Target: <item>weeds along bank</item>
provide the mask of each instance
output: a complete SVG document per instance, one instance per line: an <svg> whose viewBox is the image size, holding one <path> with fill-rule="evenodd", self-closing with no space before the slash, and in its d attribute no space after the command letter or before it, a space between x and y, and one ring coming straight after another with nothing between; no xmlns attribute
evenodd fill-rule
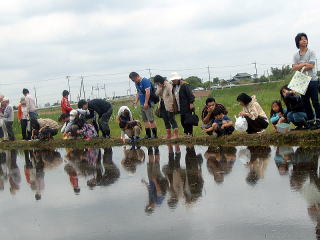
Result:
<svg viewBox="0 0 320 240"><path fill-rule="evenodd" d="M280 98L279 90L282 86L290 81L291 76L289 76L281 82L273 82L247 86L242 86L231 88L213 90L211 94L216 100L219 103L223 104L228 109L229 113L228 115L233 118L240 112L242 108L235 99L240 93L245 92L250 95L256 95L257 98L260 104L267 114L270 110L270 106L272 101ZM113 107L113 114L109 123L112 137L120 137L120 129L115 119L119 108L124 105L128 105L132 112L135 119L140 120L140 106L135 108L133 105L133 99L131 102L120 100L112 101ZM57 120L61 113L59 106L54 108L44 109L38 111L40 118L49 118ZM195 102L196 112L200 117L202 109L204 106L206 97L198 97ZM16 116L15 118L14 125L14 131L17 139L21 139L21 128ZM158 135L161 136L165 135L165 127L162 119L156 119L158 127ZM194 136L207 136L201 132L200 123L199 126L194 128ZM177 122L180 123L180 116L176 114ZM270 123L268 130L271 131L273 130ZM56 139L61 138L60 134L54 138ZM182 128L178 123L180 132L182 132Z"/></svg>

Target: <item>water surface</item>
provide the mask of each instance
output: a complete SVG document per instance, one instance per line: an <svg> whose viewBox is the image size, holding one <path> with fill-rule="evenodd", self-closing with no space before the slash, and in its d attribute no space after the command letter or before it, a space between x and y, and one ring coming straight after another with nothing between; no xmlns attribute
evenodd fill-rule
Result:
<svg viewBox="0 0 320 240"><path fill-rule="evenodd" d="M137 149L118 147L103 149L86 149L82 150L60 149L53 151L0 151L0 233L1 239L9 240L14 239L53 239L155 239L255 239L315 239L320 228L320 203L318 161L320 149L293 147L259 147L215 148L199 146L191 147L171 145Z"/></svg>

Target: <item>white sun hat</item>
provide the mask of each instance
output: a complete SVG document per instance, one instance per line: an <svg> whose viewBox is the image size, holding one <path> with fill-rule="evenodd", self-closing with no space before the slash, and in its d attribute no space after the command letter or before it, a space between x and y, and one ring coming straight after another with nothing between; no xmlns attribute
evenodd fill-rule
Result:
<svg viewBox="0 0 320 240"><path fill-rule="evenodd" d="M77 110L71 110L70 113L70 120L72 120L73 121L76 117L78 114Z"/></svg>
<svg viewBox="0 0 320 240"><path fill-rule="evenodd" d="M181 74L180 76L177 72L173 72L172 74L171 72L171 75L169 79L170 81L177 80L181 80L182 79Z"/></svg>

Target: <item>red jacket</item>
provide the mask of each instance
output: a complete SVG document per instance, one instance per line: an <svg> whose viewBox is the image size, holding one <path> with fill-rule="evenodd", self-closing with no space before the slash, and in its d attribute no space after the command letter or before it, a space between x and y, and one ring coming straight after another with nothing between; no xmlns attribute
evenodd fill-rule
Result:
<svg viewBox="0 0 320 240"><path fill-rule="evenodd" d="M68 98L64 97L63 97L61 101L61 109L62 113L66 113L66 114L70 112L70 111L74 109L70 106L69 100L68 102Z"/></svg>

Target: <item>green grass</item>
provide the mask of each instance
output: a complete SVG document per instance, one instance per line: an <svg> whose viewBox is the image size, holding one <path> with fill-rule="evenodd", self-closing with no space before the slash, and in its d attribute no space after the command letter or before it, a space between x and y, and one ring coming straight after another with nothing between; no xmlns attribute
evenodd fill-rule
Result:
<svg viewBox="0 0 320 240"><path fill-rule="evenodd" d="M289 82L290 76L288 78L280 82L276 82L266 83L248 86L241 86L233 88L213 90L212 95L218 103L224 104L229 112L229 117L233 119L242 109L236 100L237 96L241 93L244 92L250 95L256 95L258 101L268 116L269 114L272 100L280 99L279 89L285 84ZM113 114L109 123L111 130L111 136L116 137L120 136L120 130L115 120L119 107L125 105L129 106L135 119L140 119L140 107L134 108L131 101L125 100L127 101L117 101L113 102ZM40 118L49 118L57 120L60 114L60 107L56 108L44 109L38 111ZM196 98L195 107L196 105L196 112L200 118L202 109L205 104L205 97ZM165 127L162 119L157 118L156 121L158 128L159 137L165 135ZM21 139L21 129L17 118L15 118L14 129L17 139ZM200 129L201 123L200 121L199 126L194 128L194 134L197 136L204 136ZM179 125L180 133L184 133L180 123L180 116L176 114L176 119ZM271 131L273 130L270 124L267 130ZM60 139L61 134L55 137Z"/></svg>

